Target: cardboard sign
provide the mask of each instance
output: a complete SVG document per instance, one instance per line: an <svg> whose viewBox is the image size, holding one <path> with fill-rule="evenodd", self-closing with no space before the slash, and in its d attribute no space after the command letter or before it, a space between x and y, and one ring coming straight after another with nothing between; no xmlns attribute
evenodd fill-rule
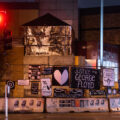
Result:
<svg viewBox="0 0 120 120"><path fill-rule="evenodd" d="M114 82L115 76L114 69L103 69L103 85L106 86L114 86Z"/></svg>
<svg viewBox="0 0 120 120"><path fill-rule="evenodd" d="M41 86L42 92L42 96L51 96L52 92L51 86L51 82L50 78L43 78L45 79L41 79Z"/></svg>
<svg viewBox="0 0 120 120"><path fill-rule="evenodd" d="M59 86L67 86L68 85L69 77L68 67L54 67L53 70L52 83L52 85Z"/></svg>
<svg viewBox="0 0 120 120"><path fill-rule="evenodd" d="M83 112L87 111L92 112L104 111L108 111L108 103L107 99L103 98L82 98L78 99L70 98L47 98L47 103L46 101L47 107L46 105L47 111L48 112L52 113L55 112L71 112L69 111L78 112Z"/></svg>
<svg viewBox="0 0 120 120"><path fill-rule="evenodd" d="M29 80L18 80L18 85L28 86L29 84Z"/></svg>
<svg viewBox="0 0 120 120"><path fill-rule="evenodd" d="M72 67L71 70L71 87L74 88L89 89L99 89L100 87L100 80L99 71L95 69L82 68L78 67Z"/></svg>

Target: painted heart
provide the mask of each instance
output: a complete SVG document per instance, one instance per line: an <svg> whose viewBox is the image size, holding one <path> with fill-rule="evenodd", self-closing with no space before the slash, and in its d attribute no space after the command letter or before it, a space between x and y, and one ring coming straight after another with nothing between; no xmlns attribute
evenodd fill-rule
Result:
<svg viewBox="0 0 120 120"><path fill-rule="evenodd" d="M61 72L59 70L55 70L54 75L54 77L59 84L62 85L66 83L68 79L68 71L65 69L62 74L61 76Z"/></svg>

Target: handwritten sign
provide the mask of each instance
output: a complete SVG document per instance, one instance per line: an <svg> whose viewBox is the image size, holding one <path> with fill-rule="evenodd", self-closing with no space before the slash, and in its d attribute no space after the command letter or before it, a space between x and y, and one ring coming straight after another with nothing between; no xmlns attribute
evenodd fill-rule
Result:
<svg viewBox="0 0 120 120"><path fill-rule="evenodd" d="M99 70L93 69L84 68L76 67L72 67L71 72L71 87L74 88L89 89L99 89L100 87Z"/></svg>
<svg viewBox="0 0 120 120"><path fill-rule="evenodd" d="M103 85L106 86L114 86L114 82L115 76L114 69L103 69Z"/></svg>
<svg viewBox="0 0 120 120"><path fill-rule="evenodd" d="M51 86L51 82L50 78L43 78L45 79L41 79L41 84L42 92L42 96L51 96L52 92Z"/></svg>
<svg viewBox="0 0 120 120"><path fill-rule="evenodd" d="M18 80L18 85L22 85L27 86L29 85L29 80Z"/></svg>
<svg viewBox="0 0 120 120"><path fill-rule="evenodd" d="M54 68L50 67L44 67L44 70L42 71L42 75L51 75L52 73L52 69Z"/></svg>
<svg viewBox="0 0 120 120"><path fill-rule="evenodd" d="M106 95L105 90L90 90L90 95L105 95L105 93Z"/></svg>
<svg viewBox="0 0 120 120"><path fill-rule="evenodd" d="M39 83L32 82L31 85L31 93L34 94L38 94L38 87Z"/></svg>
<svg viewBox="0 0 120 120"><path fill-rule="evenodd" d="M66 89L60 88L55 88L54 91L54 97L59 98L80 98L84 96L84 91L81 89L72 89L68 92Z"/></svg>

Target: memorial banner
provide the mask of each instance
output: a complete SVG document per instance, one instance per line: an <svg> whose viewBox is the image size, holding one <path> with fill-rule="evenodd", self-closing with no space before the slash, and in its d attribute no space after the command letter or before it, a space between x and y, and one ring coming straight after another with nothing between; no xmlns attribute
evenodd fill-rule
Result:
<svg viewBox="0 0 120 120"><path fill-rule="evenodd" d="M99 70L86 68L74 67L72 67L71 70L71 88L75 88L88 89L99 89L100 87L100 77Z"/></svg>

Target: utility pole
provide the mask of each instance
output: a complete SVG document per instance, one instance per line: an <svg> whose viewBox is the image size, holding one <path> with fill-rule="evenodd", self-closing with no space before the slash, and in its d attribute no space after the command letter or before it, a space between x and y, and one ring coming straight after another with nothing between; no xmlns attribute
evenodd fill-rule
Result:
<svg viewBox="0 0 120 120"><path fill-rule="evenodd" d="M104 8L104 0L101 0L101 6L100 19L100 66L102 69L103 65L103 50L104 52L103 43L104 45L103 38L103 18L104 12L103 14Z"/></svg>

